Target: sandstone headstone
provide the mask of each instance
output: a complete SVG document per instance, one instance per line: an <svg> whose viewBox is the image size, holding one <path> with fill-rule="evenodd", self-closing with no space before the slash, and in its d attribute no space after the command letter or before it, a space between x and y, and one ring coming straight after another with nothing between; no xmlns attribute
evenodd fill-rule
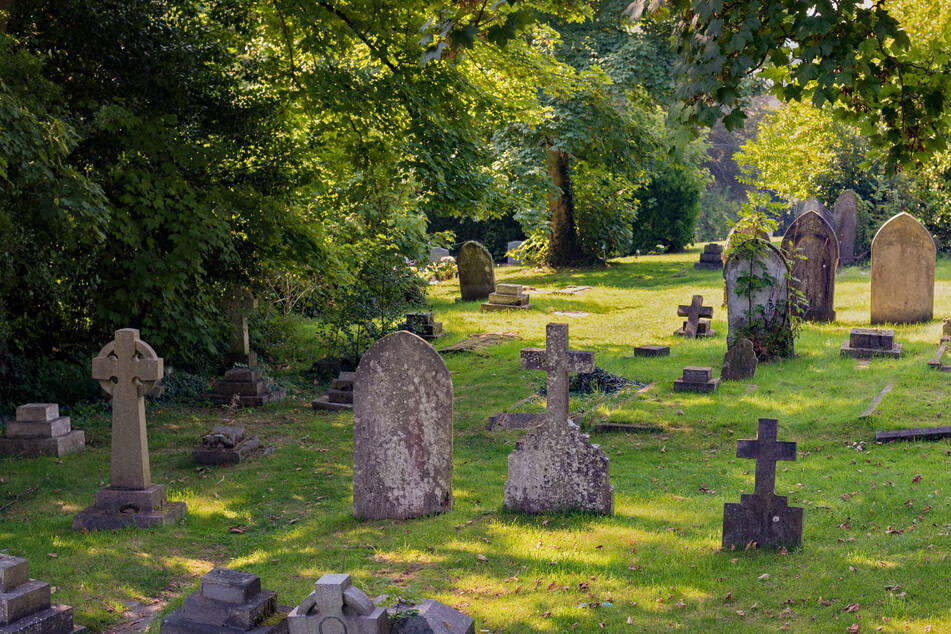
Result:
<svg viewBox="0 0 951 634"><path fill-rule="evenodd" d="M932 320L933 314L936 248L933 239L925 227L911 215L902 212L889 219L877 232L871 244L871 323L914 323Z"/></svg>
<svg viewBox="0 0 951 634"><path fill-rule="evenodd" d="M248 315L251 310L257 308L258 302L248 289L241 287L232 287L227 293L224 302L225 311L230 324L229 331L229 351L225 359L225 368L238 364L257 366L257 355L249 349Z"/></svg>
<svg viewBox="0 0 951 634"><path fill-rule="evenodd" d="M842 192L833 206L832 214L840 251L839 266L846 266L852 265L857 260L856 243L857 213L860 200L857 194L853 190L849 189Z"/></svg>
<svg viewBox="0 0 951 634"><path fill-rule="evenodd" d="M516 449L508 456L508 479L505 484L504 503L507 509L531 513L540 513L582 510L605 514L613 513L613 488L610 483L608 458L598 445L591 444L589 436L581 433L569 417L569 372L594 372L594 355L590 352L579 352L568 350L568 324L548 324L546 331L547 349L530 348L521 350L522 369L544 370L547 374L547 408L544 423L516 443Z"/></svg>
<svg viewBox="0 0 951 634"><path fill-rule="evenodd" d="M721 373L721 380L745 380L754 378L758 363L752 342L746 338L739 338L728 350L725 356Z"/></svg>
<svg viewBox="0 0 951 634"><path fill-rule="evenodd" d="M694 263L694 268L700 270L720 270L723 266L722 255L723 257L723 249L721 245L717 243L709 243L704 246L703 251L698 262Z"/></svg>
<svg viewBox="0 0 951 634"><path fill-rule="evenodd" d="M201 578L201 588L186 597L181 607L165 618L161 623L160 634L171 634L286 634L288 630L286 615L291 608L277 605L277 592L262 590L259 577L253 574L222 568L215 568Z"/></svg>
<svg viewBox="0 0 951 634"><path fill-rule="evenodd" d="M243 461L259 448L260 442L256 436L248 437L243 426L230 425L214 426L210 434L203 436L201 443L193 448L193 460L197 463L205 465L237 465Z"/></svg>
<svg viewBox="0 0 951 634"><path fill-rule="evenodd" d="M678 316L687 317L687 321L684 321L681 328L677 330L674 334L690 338L714 336L715 332L711 329L709 320L713 315L713 308L708 306L703 306L703 297L700 295L694 295L690 305L680 305L677 312Z"/></svg>
<svg viewBox="0 0 951 634"><path fill-rule="evenodd" d="M443 334L442 322L435 322L433 312L413 312L406 314L405 320L400 326L401 329L406 330L423 338L429 341L433 341Z"/></svg>
<svg viewBox="0 0 951 634"><path fill-rule="evenodd" d="M452 432L453 390L450 375L442 359L432 346L419 337L405 331L398 331L379 340L363 356L355 373L354 394L354 470L353 485L354 513L358 518L379 519L405 519L448 510L452 507Z"/></svg>
<svg viewBox="0 0 951 634"><path fill-rule="evenodd" d="M70 417L60 417L57 403L31 403L17 407L15 420L7 423L4 430L5 437L0 438L0 455L15 455L31 457L44 455L60 457L67 454L82 451L84 447L84 431L71 429Z"/></svg>
<svg viewBox="0 0 951 634"><path fill-rule="evenodd" d="M507 244L507 253L510 253L520 248L525 241L509 241ZM523 265L523 262L519 261L517 258L512 255L507 255L506 260L507 264L514 265Z"/></svg>
<svg viewBox="0 0 951 634"><path fill-rule="evenodd" d="M789 310L788 263L779 250L769 243L762 243L763 254L751 258L733 254L728 259L724 267L728 324L728 341L735 341L736 332L749 324L751 319L757 322L774 323L782 323ZM739 280L753 276L769 282L754 290L750 296L740 294Z"/></svg>
<svg viewBox="0 0 951 634"><path fill-rule="evenodd" d="M838 240L833 227L818 212L806 211L791 224L783 237L782 250L791 266L792 286L802 292L808 302L808 306L803 316L807 321L835 321L834 299L835 277L839 256Z"/></svg>
<svg viewBox="0 0 951 634"><path fill-rule="evenodd" d="M112 398L112 434L110 484L97 492L95 504L75 515L73 526L75 530L113 530L133 525L141 527L173 523L185 515L185 503L166 501L165 486L151 482L144 402L144 397L163 376L163 362L149 345L139 338L139 330L123 329L115 332L115 340L107 344L92 361L92 375Z"/></svg>
<svg viewBox="0 0 951 634"><path fill-rule="evenodd" d="M353 410L353 396L355 372L340 372L337 378L333 381L329 390L324 394L313 401L312 406L314 410L326 410L330 411Z"/></svg>
<svg viewBox="0 0 951 634"><path fill-rule="evenodd" d="M488 301L481 305L482 311L491 311L517 309L525 310L531 308L530 297L527 293L523 292L523 286L515 284L498 284L495 291L489 295Z"/></svg>
<svg viewBox="0 0 951 634"><path fill-rule="evenodd" d="M473 241L467 241L460 249L457 255L457 263L461 295L461 301L486 300L495 289L495 280L494 265L492 257L488 250L480 243Z"/></svg>
<svg viewBox="0 0 951 634"><path fill-rule="evenodd" d="M84 627L74 625L72 607L51 603L51 586L47 583L29 578L29 562L25 559L0 553L0 634L71 634L87 631Z"/></svg>
<svg viewBox="0 0 951 634"><path fill-rule="evenodd" d="M855 358L867 358L881 356L897 358L901 356L902 344L894 342L894 329L853 328L850 334L850 339L842 344L840 351L841 356L849 356Z"/></svg>
<svg viewBox="0 0 951 634"><path fill-rule="evenodd" d="M754 541L756 546L782 547L795 547L801 543L803 509L787 506L787 498L774 494L776 462L780 460L796 460L796 442L777 442L777 421L773 419L759 419L758 437L754 440L738 440L737 456L741 458L751 458L756 460L754 494L741 494L741 504L725 503L724 508L722 543L723 549L744 549Z"/></svg>
<svg viewBox="0 0 951 634"><path fill-rule="evenodd" d="M712 376L712 367L688 366L684 368L682 377L674 381L674 391L679 392L685 391L700 392L713 392L718 386L721 380Z"/></svg>
<svg viewBox="0 0 951 634"><path fill-rule="evenodd" d="M216 405L229 405L234 402L243 407L255 407L283 399L286 395L286 389L275 384L264 376L261 368L235 366L225 372L224 376L217 379L214 384L212 391L205 395Z"/></svg>
<svg viewBox="0 0 951 634"><path fill-rule="evenodd" d="M808 197L803 203L799 213L800 216L809 212L814 212L820 215L830 226L835 227L835 221L833 215L823 204L813 197Z"/></svg>
<svg viewBox="0 0 951 634"><path fill-rule="evenodd" d="M951 337L942 337L939 343L939 345L934 356L927 364L929 368L947 372L951 371L951 366L944 364L943 361L949 340L951 342Z"/></svg>

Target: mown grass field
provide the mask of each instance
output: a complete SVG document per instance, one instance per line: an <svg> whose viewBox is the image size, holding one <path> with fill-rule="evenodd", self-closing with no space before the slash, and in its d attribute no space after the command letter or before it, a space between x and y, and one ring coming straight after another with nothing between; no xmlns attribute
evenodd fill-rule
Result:
<svg viewBox="0 0 951 634"><path fill-rule="evenodd" d="M132 602L173 610L209 568L221 564L254 572L290 606L301 601L322 573L347 571L370 596L383 593L436 598L473 616L479 632L633 631L756 632L786 629L798 632L874 631L951 632L951 472L951 443L875 445L874 430L947 424L951 376L926 368L941 333L940 321L895 329L905 349L902 359L864 362L840 358L838 349L852 327L868 324L869 271L849 268L837 278L837 323L805 326L794 359L761 366L752 382L725 383L712 395L673 393L672 384L685 365L719 366L726 348L721 273L693 270L699 248L686 253L615 260L608 269L549 274L512 266L497 270L498 280L534 285L533 311L481 314L476 303L453 303L459 289L453 280L431 288L431 303L447 334L436 343L441 348L475 333L509 331L519 338L478 352L445 355L455 387L454 510L443 515L403 522L354 520L351 514L352 415L312 413L308 404L322 386L307 385L294 364L277 377L291 386L290 399L265 408L238 412L237 419L275 451L239 467L200 469L190 462L190 446L225 414L213 408L164 408L148 412L153 478L189 506L187 520L173 528L80 535L71 530L72 515L92 502L95 490L108 480L108 409L74 418L74 425L86 429L89 451L61 459L0 459L0 549L31 559L32 575L56 585L55 600L73 605L79 622L99 632L127 621ZM655 386L646 391L571 399L583 426L603 420L657 425L659 433L592 436L609 455L615 494L615 516L520 516L502 510L507 455L522 432L485 432L486 417L527 398L544 383L543 373L519 370L519 348L544 345L545 323L569 322L572 348L594 350L597 366ZM779 439L798 441L798 460L778 464L777 492L805 510L803 548L788 552L720 552L722 507L752 489L754 463L735 457L736 439L753 437L759 417L779 418ZM679 324L675 307L697 292L715 307L714 339L684 342L671 334ZM951 315L951 261L938 264L935 316ZM670 358L630 358L634 344L670 343ZM858 419L869 402L893 378L894 387L870 419ZM556 296L551 291L569 284L593 285L579 296ZM540 411L545 403L537 398L519 411ZM565 310L589 312L587 317L555 317ZM313 345L308 325L302 326L302 346Z"/></svg>

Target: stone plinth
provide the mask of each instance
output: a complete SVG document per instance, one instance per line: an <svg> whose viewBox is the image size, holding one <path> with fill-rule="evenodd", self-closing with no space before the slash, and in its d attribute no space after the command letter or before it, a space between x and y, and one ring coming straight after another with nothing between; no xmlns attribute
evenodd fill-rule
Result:
<svg viewBox="0 0 951 634"><path fill-rule="evenodd" d="M82 451L84 447L84 431L71 429L70 418L59 416L58 404L46 403L32 403L17 407L15 421L8 422L5 427L5 437L0 438L0 455L17 455L33 457L42 455L60 457L67 454Z"/></svg>
<svg viewBox="0 0 951 634"><path fill-rule="evenodd" d="M712 368L708 367L687 366L684 369L682 377L674 381L674 391L679 392L685 391L700 392L713 392L718 386L721 379L712 377Z"/></svg>
<svg viewBox="0 0 951 634"><path fill-rule="evenodd" d="M474 241L468 241L462 245L456 257L460 287L461 301L485 300L493 292L495 285L494 263L491 254L482 244Z"/></svg>
<svg viewBox="0 0 951 634"><path fill-rule="evenodd" d="M634 348L634 356L641 357L665 357L670 355L670 346L654 345L642 345Z"/></svg>
<svg viewBox="0 0 951 634"><path fill-rule="evenodd" d="M352 585L350 574L325 574L315 584L315 590L288 614L287 622L290 634L326 634L331 633L348 634L389 634L390 626L385 609L376 606L366 594Z"/></svg>
<svg viewBox="0 0 951 634"><path fill-rule="evenodd" d="M483 311L487 311L517 309L528 309L531 307L529 295L523 291L522 285L510 284L498 284L494 293L489 294L488 301L481 305Z"/></svg>
<svg viewBox="0 0 951 634"><path fill-rule="evenodd" d="M238 406L247 407L255 407L283 399L286 395L286 390L276 386L264 377L261 369L253 367L233 367L225 372L224 377L217 379L211 392L206 394L207 398L217 405L230 405L236 398Z"/></svg>
<svg viewBox="0 0 951 634"><path fill-rule="evenodd" d="M286 616L291 608L277 605L277 592L262 590L260 580L256 575L224 568L215 568L201 578L201 589L186 597L181 607L163 620L160 629L161 634L286 634L288 630Z"/></svg>
<svg viewBox="0 0 951 634"><path fill-rule="evenodd" d="M894 342L894 330L886 329L855 328L851 331L849 340L843 343L840 352L841 356L849 356L854 358L889 357L897 358L901 356L902 344Z"/></svg>
<svg viewBox="0 0 951 634"><path fill-rule="evenodd" d="M822 215L814 211L805 211L791 224L784 235L781 248L791 266L792 286L800 291L808 302L803 318L808 321L835 321L834 297L835 287L835 276L839 258L839 244L834 228Z"/></svg>
<svg viewBox="0 0 951 634"><path fill-rule="evenodd" d="M745 380L752 379L755 375L758 363L757 355L755 353L752 342L746 338L740 338L729 349L725 356L721 372L721 380Z"/></svg>
<svg viewBox="0 0 951 634"><path fill-rule="evenodd" d="M51 604L51 586L47 583L30 579L28 560L0 553L0 634L70 634L87 631L83 627L74 625L72 608L64 605Z"/></svg>
<svg viewBox="0 0 951 634"><path fill-rule="evenodd" d="M678 316L687 317L680 328L673 334L690 338L714 336L715 332L711 329L709 320L713 315L713 308L708 306L703 306L703 298L699 295L694 295L690 305L682 305L678 306Z"/></svg>
<svg viewBox="0 0 951 634"><path fill-rule="evenodd" d="M918 220L902 211L890 219L877 232L871 244L871 324L894 323L917 323L931 320L933 315L936 247L930 233Z"/></svg>
<svg viewBox="0 0 951 634"><path fill-rule="evenodd" d="M723 250L722 245L715 243L710 243L705 245L698 262L694 263L694 268L700 270L719 270L723 268L723 263L722 258Z"/></svg>
<svg viewBox="0 0 951 634"><path fill-rule="evenodd" d="M215 426L211 432L203 437L201 444L194 447L193 452L193 458L196 463L207 465L236 465L243 461L259 448L260 442L256 436L248 437L243 426Z"/></svg>
<svg viewBox="0 0 951 634"><path fill-rule="evenodd" d="M434 322L434 317L432 312L415 312L406 314L405 321L399 328L406 330L429 341L436 339L443 334L442 322Z"/></svg>
<svg viewBox="0 0 951 634"><path fill-rule="evenodd" d="M340 372L337 378L333 381L329 390L311 403L314 410L338 411L345 410L352 410L354 401L353 397L355 372Z"/></svg>

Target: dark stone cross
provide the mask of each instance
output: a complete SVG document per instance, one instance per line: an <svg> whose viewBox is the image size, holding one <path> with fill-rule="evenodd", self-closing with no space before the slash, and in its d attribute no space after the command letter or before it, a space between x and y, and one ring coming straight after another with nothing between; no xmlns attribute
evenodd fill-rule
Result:
<svg viewBox="0 0 951 634"><path fill-rule="evenodd" d="M678 333L690 338L695 338L698 334L706 334L701 330L700 318L712 318L713 314L713 308L708 306L703 306L703 297L700 295L693 295L691 305L682 305L678 306L678 316L687 317L687 321L683 325L682 329Z"/></svg>
<svg viewBox="0 0 951 634"><path fill-rule="evenodd" d="M569 418L569 372L594 372L594 353L589 351L571 351L568 346L568 325L552 323L546 327L546 349L534 348L526 348L521 351L521 368L532 370L543 370L547 372L547 395L546 422L555 424L548 427L565 426Z"/></svg>
<svg viewBox="0 0 951 634"><path fill-rule="evenodd" d="M777 442L777 430L778 422L774 419L759 419L758 437L754 440L739 440L737 444L737 457L756 459L755 483L753 496L764 498L774 498L776 462L780 460L794 461L796 457L796 442Z"/></svg>

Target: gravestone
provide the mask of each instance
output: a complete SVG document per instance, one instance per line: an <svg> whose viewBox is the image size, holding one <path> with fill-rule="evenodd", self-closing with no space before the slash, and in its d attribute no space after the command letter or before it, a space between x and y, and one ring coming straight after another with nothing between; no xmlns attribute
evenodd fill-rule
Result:
<svg viewBox="0 0 951 634"><path fill-rule="evenodd" d="M731 254L724 267L728 324L728 341L734 341L738 330L745 328L751 319L758 322L773 323L781 323L785 314L789 312L788 264L781 252L768 242L762 242L763 254L752 258L742 257L735 253ZM739 293L740 280L749 277L757 277L770 282L760 286L748 297Z"/></svg>
<svg viewBox="0 0 951 634"><path fill-rule="evenodd" d="M842 344L840 351L841 356L849 356L855 358L867 358L879 356L898 358L901 356L902 344L894 342L894 329L853 328L850 334L850 339Z"/></svg>
<svg viewBox="0 0 951 634"><path fill-rule="evenodd" d="M654 345L642 345L634 348L634 356L641 357L665 357L670 355L670 346Z"/></svg>
<svg viewBox="0 0 951 634"><path fill-rule="evenodd" d="M782 240L782 250L791 267L792 285L802 293L808 302L803 318L808 321L822 322L835 320L834 299L835 277L839 256L838 240L833 227L819 214L813 211L807 211L802 214L789 226Z"/></svg>
<svg viewBox="0 0 951 634"><path fill-rule="evenodd" d="M167 502L164 485L151 483L144 401L144 397L163 376L163 362L149 345L139 338L139 331L135 329L122 329L115 332L115 340L107 344L92 361L92 375L112 398L112 430L110 476L110 484L97 492L95 503L75 516L72 528L78 530L113 530L131 526L145 527L173 523L183 517L186 511L184 502Z"/></svg>
<svg viewBox="0 0 951 634"><path fill-rule="evenodd" d="M248 314L259 305L257 300L248 289L241 287L232 287L225 296L224 307L229 323L229 351L225 358L225 369L237 364L252 366L257 366L257 355L250 350L248 328Z"/></svg>
<svg viewBox="0 0 951 634"><path fill-rule="evenodd" d="M542 370L547 373L547 403L544 423L517 442L515 450L508 456L508 478L505 485L504 503L507 509L530 513L540 513L582 510L604 514L613 514L613 488L610 483L608 458L598 445L593 445L587 434L582 434L569 417L569 372L594 372L594 353L568 350L568 324L548 324L546 331L546 349L530 348L521 350L521 365L523 369Z"/></svg>
<svg viewBox="0 0 951 634"><path fill-rule="evenodd" d="M506 263L510 265L523 265L523 263L515 257L507 254L520 248L524 243L524 241L509 241L507 244L507 249Z"/></svg>
<svg viewBox="0 0 951 634"><path fill-rule="evenodd" d="M752 379L755 375L758 363L757 356L753 347L752 341L747 338L739 338L728 350L725 356L721 372L721 380L743 380Z"/></svg>
<svg viewBox="0 0 951 634"><path fill-rule="evenodd" d="M17 407L14 421L8 422L4 429L5 436L0 439L0 455L14 455L32 457L45 455L59 457L70 453L79 452L84 449L85 436L83 431L71 429L70 417L59 416L58 404L50 403L31 403Z"/></svg>
<svg viewBox="0 0 951 634"><path fill-rule="evenodd" d="M857 259L856 244L857 211L861 200L853 190L849 189L842 192L833 206L832 214L840 251L839 266L851 266Z"/></svg>
<svg viewBox="0 0 951 634"><path fill-rule="evenodd" d="M31 579L29 575L29 562L22 558L0 553L0 634L71 634L87 631L84 627L74 625L72 607L51 603L51 586L47 583Z"/></svg>
<svg viewBox="0 0 951 634"><path fill-rule="evenodd" d="M243 407L255 407L262 406L270 402L282 400L286 395L286 389L275 384L263 375L263 369L256 367L245 367L235 366L226 371L223 377L218 378L213 385L212 391L206 394L207 398L217 405L229 405L233 403Z"/></svg>
<svg viewBox="0 0 951 634"><path fill-rule="evenodd" d="M482 311L491 311L517 309L525 310L531 308L530 297L527 293L523 292L523 286L514 284L498 284L494 292L488 296L488 301L481 305Z"/></svg>
<svg viewBox="0 0 951 634"><path fill-rule="evenodd" d="M777 421L773 419L759 419L758 437L754 440L738 440L737 457L756 459L754 494L741 494L741 504L725 503L724 508L722 549L744 549L753 541L757 546L784 547L794 547L801 544L803 508L787 506L787 498L774 494L776 462L780 460L796 460L796 442L777 442Z"/></svg>
<svg viewBox="0 0 951 634"><path fill-rule="evenodd" d="M480 243L473 241L467 241L460 249L456 257L462 301L485 300L495 289L495 280L494 265L492 257L488 250Z"/></svg>
<svg viewBox="0 0 951 634"><path fill-rule="evenodd" d="M933 314L936 248L933 239L925 227L911 215L902 212L889 219L877 232L871 244L871 324L892 323L914 323L932 320Z"/></svg>
<svg viewBox="0 0 951 634"><path fill-rule="evenodd" d="M694 268L700 270L719 270L723 268L723 263L722 259L723 253L723 246L717 243L709 243L704 246L703 251L698 262L694 263Z"/></svg>
<svg viewBox="0 0 951 634"><path fill-rule="evenodd" d="M405 519L449 510L452 506L452 435L453 387L446 365L432 346L419 337L405 331L398 331L379 340L364 354L355 373L354 394L354 462L353 493L355 517L371 519Z"/></svg>
<svg viewBox="0 0 951 634"><path fill-rule="evenodd" d="M450 257L450 252L448 249L439 247L431 247L430 250L429 258L431 262L440 262L443 258Z"/></svg>
<svg viewBox="0 0 951 634"><path fill-rule="evenodd" d="M434 321L434 316L432 312L414 312L406 314L404 323L400 324L400 329L409 331L431 342L443 334L442 323Z"/></svg>
<svg viewBox="0 0 951 634"><path fill-rule="evenodd" d="M728 257L727 255L731 248L734 237L736 236L738 231L740 235L752 234L752 228L745 226L734 226L730 231L725 242L725 247L722 252L723 253L722 258L725 266ZM771 243L771 239L768 233L760 229L755 232L758 238L768 243Z"/></svg>
<svg viewBox="0 0 951 634"><path fill-rule="evenodd" d="M819 214L830 226L835 227L835 222L833 214L820 202L814 197L808 197L803 203L799 211L800 216L806 213L811 212Z"/></svg>
<svg viewBox="0 0 951 634"><path fill-rule="evenodd" d="M679 392L687 391L696 392L713 392L718 386L721 380L712 376L712 367L688 366L684 368L682 377L674 381L674 391Z"/></svg>
<svg viewBox="0 0 951 634"><path fill-rule="evenodd" d="M220 465L236 465L243 461L260 447L260 442L256 436L248 437L244 427L232 425L230 426L215 426L210 433L203 436L201 443L193 448L193 459L196 463L213 466Z"/></svg>
<svg viewBox="0 0 951 634"><path fill-rule="evenodd" d="M708 306L703 306L703 297L700 295L693 295L691 305L680 305L677 312L678 316L687 317L687 321L684 321L681 328L674 332L674 334L690 338L714 336L715 332L710 327L709 319L713 317L713 308Z"/></svg>
<svg viewBox="0 0 951 634"><path fill-rule="evenodd" d="M286 634L288 630L286 615L291 608L277 605L277 592L262 590L259 577L253 574L224 568L215 568L202 577L200 589L186 597L181 607L162 620L160 634Z"/></svg>
<svg viewBox="0 0 951 634"><path fill-rule="evenodd" d="M340 372L337 378L333 381L329 390L324 394L313 401L312 406L314 410L325 410L330 411L353 410L353 396L355 372Z"/></svg>
<svg viewBox="0 0 951 634"><path fill-rule="evenodd" d="M942 336L947 337L951 337L951 319L943 319Z"/></svg>

